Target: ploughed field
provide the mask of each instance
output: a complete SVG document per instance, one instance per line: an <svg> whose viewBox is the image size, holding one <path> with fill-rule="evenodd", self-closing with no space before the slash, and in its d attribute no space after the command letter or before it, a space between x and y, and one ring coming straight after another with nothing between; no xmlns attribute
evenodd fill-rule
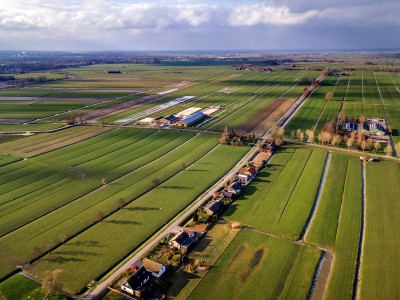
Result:
<svg viewBox="0 0 400 300"><path fill-rule="evenodd" d="M32 264L30 271L41 279L48 270L62 269L61 278L64 288L73 293L81 291L92 280L98 278L136 248L161 227L172 219L198 196L228 171L247 151L248 147L231 147L218 144L218 136L185 132L130 129L106 129L79 127L53 133L15 140L2 144L2 148L13 153L14 157L28 158L1 167L0 195L0 276L3 277L14 271L16 266L40 258Z"/></svg>

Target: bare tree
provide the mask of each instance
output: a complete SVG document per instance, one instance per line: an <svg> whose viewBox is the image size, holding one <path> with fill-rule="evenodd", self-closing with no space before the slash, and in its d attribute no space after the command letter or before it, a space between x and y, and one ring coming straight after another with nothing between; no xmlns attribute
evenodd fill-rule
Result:
<svg viewBox="0 0 400 300"><path fill-rule="evenodd" d="M354 139L352 138L348 138L346 142L346 144L349 150L353 145L354 143Z"/></svg>
<svg viewBox="0 0 400 300"><path fill-rule="evenodd" d="M229 132L227 127L225 127L222 134L220 138L220 143L222 144L226 144L228 140L229 136Z"/></svg>
<svg viewBox="0 0 400 300"><path fill-rule="evenodd" d="M154 187L158 186L160 183L161 182L160 179L156 178L153 178L151 181Z"/></svg>
<svg viewBox="0 0 400 300"><path fill-rule="evenodd" d="M97 211L95 215L96 217L96 218L99 222L103 220L105 216L104 212L100 211Z"/></svg>
<svg viewBox="0 0 400 300"><path fill-rule="evenodd" d="M35 246L33 250L33 253L35 257L38 257L42 255L42 250L39 246Z"/></svg>
<svg viewBox="0 0 400 300"><path fill-rule="evenodd" d="M63 243L66 241L67 237L67 233L63 231L64 232L60 232L59 234L59 238L62 244Z"/></svg>
<svg viewBox="0 0 400 300"><path fill-rule="evenodd" d="M366 142L366 149L371 150L372 146L373 146L373 142L371 138L368 138Z"/></svg>
<svg viewBox="0 0 400 300"><path fill-rule="evenodd" d="M305 131L305 135L306 135L308 140L306 141L313 143L314 141L314 131L310 129L308 129Z"/></svg>
<svg viewBox="0 0 400 300"><path fill-rule="evenodd" d="M293 130L291 130L290 135L293 140L295 137L295 131Z"/></svg>
<svg viewBox="0 0 400 300"><path fill-rule="evenodd" d="M364 139L360 144L361 149L362 149L364 152L367 146L367 143Z"/></svg>
<svg viewBox="0 0 400 300"><path fill-rule="evenodd" d="M366 119L366 117L362 114L361 114L358 119L361 124L365 123Z"/></svg>
<svg viewBox="0 0 400 300"><path fill-rule="evenodd" d="M302 131L300 131L298 137L300 142L303 142L304 138L304 132Z"/></svg>
<svg viewBox="0 0 400 300"><path fill-rule="evenodd" d="M392 147L389 143L385 149L385 153L386 151L387 156L391 156L392 155L392 151L393 151Z"/></svg>
<svg viewBox="0 0 400 300"><path fill-rule="evenodd" d="M333 146L338 146L341 140L341 139L340 135L336 134L332 137L332 138L331 142Z"/></svg>
<svg viewBox="0 0 400 300"><path fill-rule="evenodd" d="M399 142L395 145L398 156L400 155L400 142Z"/></svg>
<svg viewBox="0 0 400 300"><path fill-rule="evenodd" d="M126 204L126 203L125 199L121 197L121 199L120 197L117 201L117 205L119 209L122 209Z"/></svg>
<svg viewBox="0 0 400 300"><path fill-rule="evenodd" d="M379 142L375 142L373 145L374 148L377 153L381 147L381 144Z"/></svg>
<svg viewBox="0 0 400 300"><path fill-rule="evenodd" d="M344 124L346 120L346 116L344 112L345 111L340 111L338 115L338 122L341 126L342 125Z"/></svg>
<svg viewBox="0 0 400 300"><path fill-rule="evenodd" d="M277 137L274 142L274 144L278 147L282 145L283 143L283 139L281 137Z"/></svg>
<svg viewBox="0 0 400 300"><path fill-rule="evenodd" d="M281 137L284 136L285 130L286 129L282 126L279 126L276 131L276 134Z"/></svg>
<svg viewBox="0 0 400 300"><path fill-rule="evenodd" d="M63 270L54 270L52 271L47 271L43 282L43 286L45 293L48 297L52 295L55 295L61 291L62 287L62 285L59 279L59 276L62 271Z"/></svg>
<svg viewBox="0 0 400 300"><path fill-rule="evenodd" d="M317 137L318 140L321 145L323 139L322 134L322 132L320 132Z"/></svg>
<svg viewBox="0 0 400 300"><path fill-rule="evenodd" d="M325 96L326 101L328 101L332 100L334 95L333 92L327 92Z"/></svg>

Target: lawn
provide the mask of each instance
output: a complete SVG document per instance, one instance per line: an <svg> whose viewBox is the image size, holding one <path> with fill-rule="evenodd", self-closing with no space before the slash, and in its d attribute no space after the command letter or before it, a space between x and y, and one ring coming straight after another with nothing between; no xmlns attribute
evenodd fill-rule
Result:
<svg viewBox="0 0 400 300"><path fill-rule="evenodd" d="M319 250L306 246L296 244L290 241L273 237L247 229L242 229L233 241L189 296L188 299L263 299L306 299L309 292L317 264L321 255Z"/></svg>

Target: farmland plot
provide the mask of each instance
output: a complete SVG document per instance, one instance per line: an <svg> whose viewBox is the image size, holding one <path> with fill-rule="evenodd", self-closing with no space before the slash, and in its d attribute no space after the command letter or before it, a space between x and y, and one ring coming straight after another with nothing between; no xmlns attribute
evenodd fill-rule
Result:
<svg viewBox="0 0 400 300"><path fill-rule="evenodd" d="M171 175L165 182L154 188L149 190L137 199L87 230L60 247L44 258L39 260L32 268L32 272L42 276L48 269L60 269L64 270L61 277L66 289L77 293L91 280L100 276L120 260L134 250L150 236L189 204L207 188L219 178L247 151L246 147L235 148L227 146L218 146L204 156L197 155L198 160L192 160L193 164L186 168L181 167L182 163L192 163L186 155L178 157L166 167L180 171ZM135 185L128 187L124 194L118 193L126 199L133 196L142 183L140 181ZM161 179L161 170L151 174ZM215 144L216 140L214 138L210 140Z"/></svg>
<svg viewBox="0 0 400 300"><path fill-rule="evenodd" d="M188 299L242 299L246 298L253 299L306 299L309 291L317 264L320 256L320 251L314 248L297 244L283 239L276 238L246 229L242 229L225 251L189 296Z"/></svg>
<svg viewBox="0 0 400 300"><path fill-rule="evenodd" d="M400 274L398 271L398 252L400 240L400 234L398 228L400 228L400 220L399 216L400 204L399 200L400 190L399 186L400 178L399 163L383 161L377 163L367 164L366 169L367 198L366 203L365 237L363 251L361 270L360 299L395 299L400 297Z"/></svg>
<svg viewBox="0 0 400 300"><path fill-rule="evenodd" d="M238 221L263 231L271 232L280 235L295 239L300 235L314 202L321 177L327 153L321 150L314 150L298 147L289 147L283 151L279 151L272 159L268 167L263 170L246 190L244 194L227 210L226 217L232 220Z"/></svg>

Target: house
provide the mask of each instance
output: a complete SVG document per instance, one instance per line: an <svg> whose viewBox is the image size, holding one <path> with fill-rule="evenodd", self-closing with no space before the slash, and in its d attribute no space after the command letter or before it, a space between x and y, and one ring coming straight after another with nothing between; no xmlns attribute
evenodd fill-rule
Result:
<svg viewBox="0 0 400 300"><path fill-rule="evenodd" d="M146 270L151 273L153 277L159 278L164 274L167 268L166 269L166 265L150 260L146 258L146 259L143 260L143 265Z"/></svg>
<svg viewBox="0 0 400 300"><path fill-rule="evenodd" d="M235 181L229 185L226 189L226 191L231 193L235 195L239 195L242 191L243 187L243 184L239 181Z"/></svg>
<svg viewBox="0 0 400 300"><path fill-rule="evenodd" d="M247 174L242 173L238 173L236 177L237 180L245 184L247 184L249 181L251 176Z"/></svg>
<svg viewBox="0 0 400 300"><path fill-rule="evenodd" d="M253 177L256 173L256 172L255 168L251 167L247 167L242 173L251 176L249 177Z"/></svg>
<svg viewBox="0 0 400 300"><path fill-rule="evenodd" d="M217 213L219 210L222 204L222 200L219 200L215 201L210 201L204 208L204 212L209 215L213 215Z"/></svg>
<svg viewBox="0 0 400 300"><path fill-rule="evenodd" d="M233 195L234 194L225 190L223 191L222 192L222 196L223 194L224 198L232 199Z"/></svg>
<svg viewBox="0 0 400 300"><path fill-rule="evenodd" d="M178 250L182 249L181 248L182 243L188 238L189 238L189 234L184 231L182 231L178 233L169 241L169 246Z"/></svg>
<svg viewBox="0 0 400 300"><path fill-rule="evenodd" d="M130 294L136 297L140 298L141 292L146 283L149 281L150 277L150 273L142 266L129 278L121 284L121 290Z"/></svg>
<svg viewBox="0 0 400 300"><path fill-rule="evenodd" d="M254 159L253 158L252 164L258 168L263 167L263 166L265 162L272 154L270 151L260 151Z"/></svg>
<svg viewBox="0 0 400 300"><path fill-rule="evenodd" d="M177 126L186 127L191 126L191 125L201 121L207 117L203 112L199 111L181 120L176 123Z"/></svg>

